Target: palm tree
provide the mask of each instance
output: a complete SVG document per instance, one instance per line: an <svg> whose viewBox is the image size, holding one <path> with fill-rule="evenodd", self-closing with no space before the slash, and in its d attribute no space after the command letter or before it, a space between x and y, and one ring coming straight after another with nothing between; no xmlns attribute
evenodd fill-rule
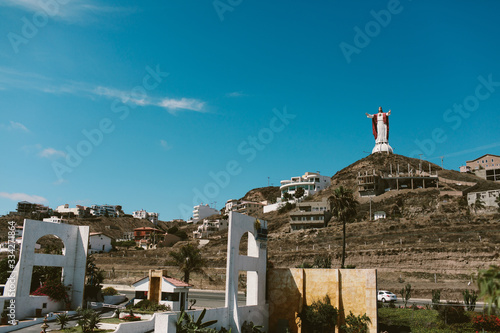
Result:
<svg viewBox="0 0 500 333"><path fill-rule="evenodd" d="M342 255L341 268L344 268L345 258L346 231L346 223L351 220L356 216L358 203L353 194L352 190L347 189L342 186L338 187L340 188L335 189L333 195L328 198L332 215L342 222L343 226L343 238Z"/></svg>
<svg viewBox="0 0 500 333"><path fill-rule="evenodd" d="M172 257L179 268L184 274L183 282L189 283L190 275L191 272L195 272L204 273L203 269L206 265L206 260L202 257L200 249L199 249L190 243L181 247L178 252L170 252L170 256Z"/></svg>
<svg viewBox="0 0 500 333"><path fill-rule="evenodd" d="M479 297L484 297L485 303L489 304L488 311L490 314L493 305L496 311L500 306L500 267L498 266L491 265L488 270L480 270L478 278L478 285L480 293Z"/></svg>
<svg viewBox="0 0 500 333"><path fill-rule="evenodd" d="M471 205L474 211L474 213L477 213L477 210L480 210L485 208L485 206L483 200L479 197L477 197L474 203Z"/></svg>

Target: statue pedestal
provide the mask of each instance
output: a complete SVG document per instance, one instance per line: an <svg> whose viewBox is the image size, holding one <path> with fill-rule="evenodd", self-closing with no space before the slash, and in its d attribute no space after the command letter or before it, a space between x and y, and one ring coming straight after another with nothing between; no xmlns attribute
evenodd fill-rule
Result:
<svg viewBox="0 0 500 333"><path fill-rule="evenodd" d="M372 154L377 153L385 153L392 154L393 152L393 150L391 146L387 143L377 143L373 149L372 152Z"/></svg>

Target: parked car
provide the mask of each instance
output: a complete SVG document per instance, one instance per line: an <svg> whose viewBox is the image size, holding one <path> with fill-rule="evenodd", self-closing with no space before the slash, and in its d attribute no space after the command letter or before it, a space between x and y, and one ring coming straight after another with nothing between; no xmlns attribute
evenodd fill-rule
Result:
<svg viewBox="0 0 500 333"><path fill-rule="evenodd" d="M397 300L397 296L393 293L389 291L381 290L379 290L377 296L377 300L385 303L386 302L394 302Z"/></svg>

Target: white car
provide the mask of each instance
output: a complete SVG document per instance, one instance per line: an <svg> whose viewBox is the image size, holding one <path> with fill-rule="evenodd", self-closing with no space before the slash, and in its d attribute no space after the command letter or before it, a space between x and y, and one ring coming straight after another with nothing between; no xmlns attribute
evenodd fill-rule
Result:
<svg viewBox="0 0 500 333"><path fill-rule="evenodd" d="M386 302L394 302L397 300L397 296L391 292L390 291L380 290L377 295L377 300L385 303Z"/></svg>

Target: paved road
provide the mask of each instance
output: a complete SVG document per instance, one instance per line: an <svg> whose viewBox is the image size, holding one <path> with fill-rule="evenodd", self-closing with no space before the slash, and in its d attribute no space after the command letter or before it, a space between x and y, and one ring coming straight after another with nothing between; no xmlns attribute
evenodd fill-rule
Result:
<svg viewBox="0 0 500 333"><path fill-rule="evenodd" d="M421 306L430 305L432 304L432 300L428 299L416 299L410 298L410 299L407 304L407 306L410 306L414 304ZM477 302L475 309L475 312L481 312L483 311L484 303L482 302ZM398 299L395 303L396 306L404 306L404 302L399 298ZM441 304L442 303L446 305L446 300L441 300Z"/></svg>

